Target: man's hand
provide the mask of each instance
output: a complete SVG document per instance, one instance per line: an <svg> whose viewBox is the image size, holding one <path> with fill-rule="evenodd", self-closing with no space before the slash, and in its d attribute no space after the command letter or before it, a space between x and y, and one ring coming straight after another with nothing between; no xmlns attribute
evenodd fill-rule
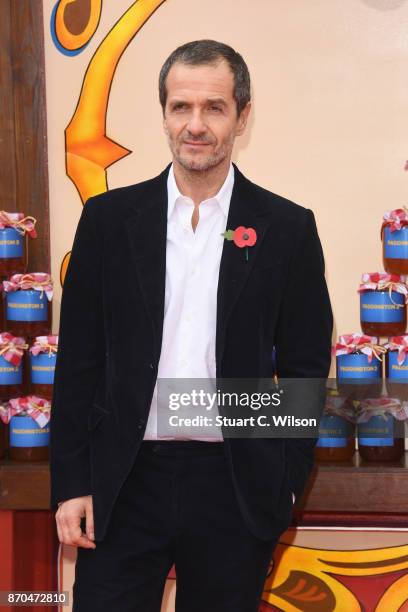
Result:
<svg viewBox="0 0 408 612"><path fill-rule="evenodd" d="M60 503L56 516L56 521L59 541L65 544L79 547L95 549L94 536L93 504L91 495L87 496L75 498ZM81 524L81 518L85 518L86 524L86 533L82 533Z"/></svg>

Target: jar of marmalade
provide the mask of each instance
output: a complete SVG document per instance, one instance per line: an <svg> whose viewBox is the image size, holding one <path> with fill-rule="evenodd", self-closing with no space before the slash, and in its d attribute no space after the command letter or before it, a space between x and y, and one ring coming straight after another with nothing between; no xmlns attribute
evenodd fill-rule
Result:
<svg viewBox="0 0 408 612"><path fill-rule="evenodd" d="M27 235L34 239L37 236L35 228L36 219L18 212L12 212L0 211L0 278L3 279L15 273L26 273L28 264Z"/></svg>
<svg viewBox="0 0 408 612"><path fill-rule="evenodd" d="M339 396L338 391L334 390L330 390L327 394L325 408L320 422L319 431L319 439L315 448L315 457L318 462L333 462L350 461L354 455L355 449L354 416L354 408L352 402L346 398Z"/></svg>
<svg viewBox="0 0 408 612"><path fill-rule="evenodd" d="M380 397L382 390L382 356L386 349L378 344L377 338L358 333L341 335L338 341L334 347L333 352L336 357L336 366L337 388L340 395L349 400L361 399L369 397Z"/></svg>
<svg viewBox="0 0 408 612"><path fill-rule="evenodd" d="M50 430L49 426L50 412L51 405L49 401L35 396L27 396L9 400L10 411L9 440L9 453L10 459L17 461L44 461L48 460L49 452L49 442Z"/></svg>
<svg viewBox="0 0 408 612"><path fill-rule="evenodd" d="M408 401L408 335L390 337L389 340L384 346L388 349L385 357L386 379L387 394L391 397L403 401Z"/></svg>
<svg viewBox="0 0 408 612"><path fill-rule="evenodd" d="M50 336L37 336L29 350L30 362L30 392L35 395L52 400L53 387L55 367L58 345L58 335L52 335Z"/></svg>
<svg viewBox="0 0 408 612"><path fill-rule="evenodd" d="M15 274L8 280L3 281L4 301L4 328L13 334L30 340L39 335L47 335L51 333L52 319L52 305L53 283L49 274L39 272L37 273Z"/></svg>
<svg viewBox="0 0 408 612"><path fill-rule="evenodd" d="M362 282L359 287L360 299L360 316L361 328L364 334L381 337L388 337L396 335L401 335L405 333L407 321L406 306L408 295L408 287L400 276L381 273L365 273L362 277Z"/></svg>
<svg viewBox="0 0 408 612"><path fill-rule="evenodd" d="M29 345L25 343L25 339L21 337L16 337L6 331L0 334L0 401L7 401L12 397L18 396L26 393L27 387L26 358L26 350Z"/></svg>
<svg viewBox="0 0 408 612"><path fill-rule="evenodd" d="M408 275L408 210L404 208L386 212L383 217L383 222L381 230L381 235L383 243L383 256L384 268L389 274Z"/></svg>
<svg viewBox="0 0 408 612"><path fill-rule="evenodd" d="M359 454L364 461L372 462L393 461L398 461L403 457L405 444L404 442L405 430L404 423L406 418L406 414L404 409L399 401L392 398L384 397L363 400L360 404L358 411L357 421Z"/></svg>

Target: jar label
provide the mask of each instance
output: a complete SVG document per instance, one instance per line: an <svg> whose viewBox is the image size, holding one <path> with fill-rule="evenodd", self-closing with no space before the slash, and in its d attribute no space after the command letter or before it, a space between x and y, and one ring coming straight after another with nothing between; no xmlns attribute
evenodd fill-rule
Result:
<svg viewBox="0 0 408 612"><path fill-rule="evenodd" d="M404 295L392 290L392 302L388 291L362 291L360 295L360 311L361 321L368 322L388 323L395 322L402 322L404 318Z"/></svg>
<svg viewBox="0 0 408 612"><path fill-rule="evenodd" d="M56 352L50 355L47 353L40 353L37 355L30 355L30 379L33 384L47 384L52 385L54 381L54 375L56 359Z"/></svg>
<svg viewBox="0 0 408 612"><path fill-rule="evenodd" d="M347 446L348 440L348 436L350 436L349 425L344 419L338 416L330 415L326 415L321 418L319 429L319 439L316 446L322 448L343 448Z"/></svg>
<svg viewBox="0 0 408 612"><path fill-rule="evenodd" d="M46 321L48 313L48 299L45 291L41 292L33 289L29 290L20 290L13 292L6 293L6 319L12 321Z"/></svg>
<svg viewBox="0 0 408 612"><path fill-rule="evenodd" d="M408 227L404 227L398 230L391 232L389 227L385 227L383 236L384 244L384 254L385 258L394 259L408 259Z"/></svg>
<svg viewBox="0 0 408 612"><path fill-rule="evenodd" d="M23 377L23 363L21 360L20 365L16 366L8 361L2 356L0 356L0 385L8 385L21 384Z"/></svg>
<svg viewBox="0 0 408 612"><path fill-rule="evenodd" d="M359 446L393 446L394 442L394 417L389 414L384 416L380 415L372 416L367 422L358 424L358 440Z"/></svg>
<svg viewBox="0 0 408 612"><path fill-rule="evenodd" d="M364 354L346 354L337 357L337 375L338 379L375 379L373 382L378 382L378 380L382 375L382 363L376 358L374 356L370 364L368 361L368 356ZM356 380L357 384L360 381Z"/></svg>
<svg viewBox="0 0 408 612"><path fill-rule="evenodd" d="M18 231L13 228L5 228L0 230L0 258L6 259L7 258L14 258L23 257L24 254L23 247L25 236L21 235Z"/></svg>
<svg viewBox="0 0 408 612"><path fill-rule="evenodd" d="M404 381L400 381L408 383L408 359L406 356L403 363L400 366L398 363L398 351L388 351L388 379L407 379Z"/></svg>
<svg viewBox="0 0 408 612"><path fill-rule="evenodd" d="M40 428L36 422L29 416L13 416L10 420L10 447L21 447L25 448L30 447L39 447L48 446L49 442L49 435L50 429L48 424L45 428Z"/></svg>

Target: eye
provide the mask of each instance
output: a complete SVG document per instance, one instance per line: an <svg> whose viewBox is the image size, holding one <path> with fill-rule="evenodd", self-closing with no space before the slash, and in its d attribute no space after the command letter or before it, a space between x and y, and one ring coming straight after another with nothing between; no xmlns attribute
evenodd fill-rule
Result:
<svg viewBox="0 0 408 612"><path fill-rule="evenodd" d="M211 105L209 108L210 111L213 112L218 113L222 112L222 110L220 106L216 105Z"/></svg>
<svg viewBox="0 0 408 612"><path fill-rule="evenodd" d="M185 110L187 108L187 104L182 102L177 102L179 103L174 104L172 108L172 110L176 112L179 111Z"/></svg>

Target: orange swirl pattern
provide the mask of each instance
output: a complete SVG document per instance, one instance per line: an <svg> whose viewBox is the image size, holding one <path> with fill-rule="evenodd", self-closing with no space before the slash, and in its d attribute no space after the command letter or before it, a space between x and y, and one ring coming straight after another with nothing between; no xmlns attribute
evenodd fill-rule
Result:
<svg viewBox="0 0 408 612"><path fill-rule="evenodd" d="M98 27L102 9L102 0L59 0L55 11L54 20L54 25L55 37L62 48L68 51L77 51L86 45L90 40L96 31Z"/></svg>
<svg viewBox="0 0 408 612"><path fill-rule="evenodd" d="M262 611L270 609L292 612L360 612L366 608L361 602L365 590L373 591L380 581L383 585L372 610L376 612L396 612L406 605L408 611L408 545L374 549L356 550L323 550L279 543L275 551L273 567L265 583L263 597Z"/></svg>
<svg viewBox="0 0 408 612"><path fill-rule="evenodd" d="M85 74L79 100L74 114L65 132L66 140L66 151L67 173L76 186L83 202L91 196L107 190L106 168L130 153L128 149L124 148L106 135L106 119L111 85L119 60L132 39L156 9L162 4L165 0L137 0L130 7L113 27L101 43L92 58Z"/></svg>
<svg viewBox="0 0 408 612"><path fill-rule="evenodd" d="M130 153L131 151L117 143L106 135L106 122L110 91L115 72L122 55L134 37L154 12L166 0L138 0L132 4L107 34L93 55L86 71L76 109L70 122L65 131L66 151L66 172L76 187L83 203L91 196L104 192L108 189L107 178L107 168ZM61 265L60 276L62 286L69 261L70 253L66 253Z"/></svg>

